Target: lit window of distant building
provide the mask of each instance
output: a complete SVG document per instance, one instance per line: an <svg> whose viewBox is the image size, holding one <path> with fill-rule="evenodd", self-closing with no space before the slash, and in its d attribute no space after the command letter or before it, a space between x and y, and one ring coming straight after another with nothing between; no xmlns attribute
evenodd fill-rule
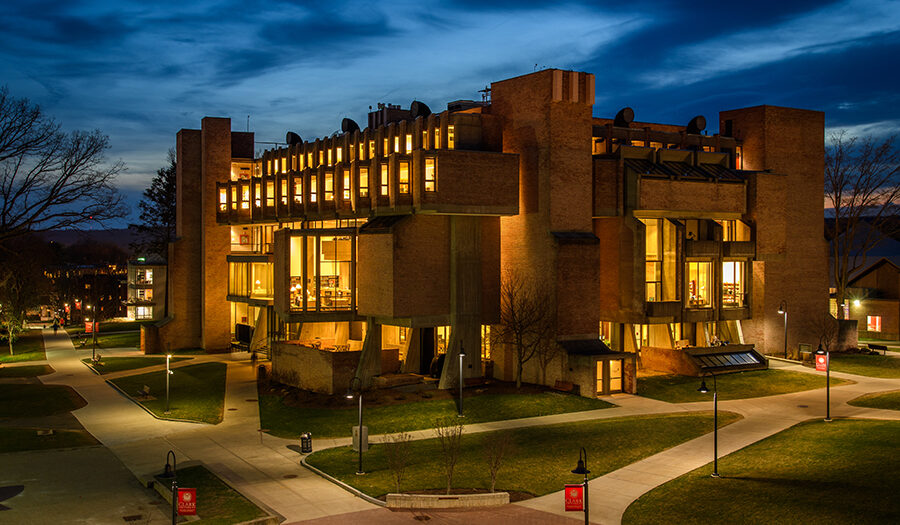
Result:
<svg viewBox="0 0 900 525"><path fill-rule="evenodd" d="M882 332L882 316L867 316L867 330L871 332Z"/></svg>
<svg viewBox="0 0 900 525"><path fill-rule="evenodd" d="M432 157L426 157L425 160L424 185L424 191L428 192L432 192L436 191L436 170L435 159Z"/></svg>
<svg viewBox="0 0 900 525"><path fill-rule="evenodd" d="M410 192L409 177L409 162L401 162L399 165L399 193L403 194L407 194Z"/></svg>
<svg viewBox="0 0 900 525"><path fill-rule="evenodd" d="M359 169L359 193L360 197L368 197L369 186L368 167L360 166Z"/></svg>

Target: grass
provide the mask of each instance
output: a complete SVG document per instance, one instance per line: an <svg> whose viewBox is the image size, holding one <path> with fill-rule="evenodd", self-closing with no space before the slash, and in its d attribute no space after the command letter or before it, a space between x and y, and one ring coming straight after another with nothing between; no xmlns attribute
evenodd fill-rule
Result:
<svg viewBox="0 0 900 525"><path fill-rule="evenodd" d="M900 378L900 358L880 355L850 354L831 353L831 370L864 376L884 378Z"/></svg>
<svg viewBox="0 0 900 525"><path fill-rule="evenodd" d="M159 418L171 418L215 424L222 421L225 391L226 363L205 363L177 368L171 377L170 394L170 412L165 414L166 394L166 371L161 371L129 376L110 381L130 396L135 396L145 385L150 387L151 399L135 399Z"/></svg>
<svg viewBox="0 0 900 525"><path fill-rule="evenodd" d="M278 437L296 438L301 432L309 432L318 437L341 437L350 435L352 426L357 424L358 412L355 401L349 401L346 408L287 407L280 396L260 394L259 399L261 427ZM537 394L495 394L466 397L464 402L466 424L607 408L615 405L600 400L555 393ZM364 415L371 434L378 434L430 428L436 418L456 415L457 406L454 400L445 399L413 402L386 406L364 407Z"/></svg>
<svg viewBox="0 0 900 525"><path fill-rule="evenodd" d="M0 384L0 417L38 417L67 412L83 407L87 404L73 389L67 386L59 385L26 384Z"/></svg>
<svg viewBox="0 0 900 525"><path fill-rule="evenodd" d="M43 338L40 330L29 330L22 333L18 339L13 344L13 355L9 354L8 344L4 341L0 348L0 363L5 363L46 360L46 357L43 342Z"/></svg>
<svg viewBox="0 0 900 525"><path fill-rule="evenodd" d="M825 379L815 375L798 372L770 369L765 370L750 371L717 376L719 400L739 399L768 396L821 388L825 387ZM643 396L667 402L677 403L711 401L712 393L704 394L697 391L702 378L688 376L666 375L639 378L637 394ZM849 383L849 381L831 378L831 386ZM706 377L707 387L712 391L713 386L711 378Z"/></svg>
<svg viewBox="0 0 900 525"><path fill-rule="evenodd" d="M98 331L97 344L97 349L110 348L121 348L125 347L132 348L138 348L140 345L140 333L133 332L104 334ZM91 338L91 334L85 334L86 338L82 347L81 341L77 338L72 341L76 348L83 349L88 349L92 348L93 342Z"/></svg>
<svg viewBox="0 0 900 525"><path fill-rule="evenodd" d="M24 366L6 367L0 368L0 378L16 378L35 377L53 373L55 370L48 365L30 365Z"/></svg>
<svg viewBox="0 0 900 525"><path fill-rule="evenodd" d="M127 331L139 331L142 325L148 322L144 321L109 322L102 322L99 323L99 328L98 333L118 332ZM70 326L65 329L69 335L75 335L84 333L84 323L78 323L78 324Z"/></svg>
<svg viewBox="0 0 900 525"><path fill-rule="evenodd" d="M153 357L103 357L98 365L92 365L91 358L82 359L82 362L88 365L102 375L120 371L137 369L166 363L166 357L151 356ZM170 362L176 362L192 359L188 357L173 357Z"/></svg>
<svg viewBox="0 0 900 525"><path fill-rule="evenodd" d="M565 483L579 482L581 478L570 473L578 457L579 446L586 447L592 477L597 477L706 433L712 430L712 412L694 412L674 414L598 420L507 430L513 443L497 478L497 490L525 492L537 496L560 490ZM356 476L357 454L348 447L328 449L310 455L306 460L312 465L372 496L379 497L396 490L382 447L376 443L364 455L363 465L366 476ZM443 472L441 447L435 438L410 442L412 461L405 475L404 491L446 488L446 478ZM454 475L453 486L461 488L490 488L490 479L484 455L485 442L497 436L498 432L462 435L459 460ZM723 426L740 418L737 414L719 411L719 424Z"/></svg>
<svg viewBox="0 0 900 525"><path fill-rule="evenodd" d="M895 410L900 410L900 390L886 392L867 394L856 398L848 402L849 405L871 408Z"/></svg>
<svg viewBox="0 0 900 525"><path fill-rule="evenodd" d="M189 523L201 525L228 525L248 521L265 516L265 512L232 488L203 466L194 466L177 469L177 482L179 487L197 488L197 516L200 520ZM157 478L159 482L169 486L171 482Z"/></svg>
<svg viewBox="0 0 900 525"><path fill-rule="evenodd" d="M801 424L718 460L721 479L710 478L711 465L704 466L659 487L641 497L626 510L622 522L628 524L715 523L795 523L799 524L896 523L900 510L900 500L897 496L897 482L900 477L900 457L896 453L896 438L900 433L900 421L835 420L829 423L818 421Z"/></svg>
<svg viewBox="0 0 900 525"><path fill-rule="evenodd" d="M27 451L90 446L98 444L97 440L89 433L83 430L55 430L49 435L37 435L37 428L15 428L3 427L0 433L0 453L6 453Z"/></svg>

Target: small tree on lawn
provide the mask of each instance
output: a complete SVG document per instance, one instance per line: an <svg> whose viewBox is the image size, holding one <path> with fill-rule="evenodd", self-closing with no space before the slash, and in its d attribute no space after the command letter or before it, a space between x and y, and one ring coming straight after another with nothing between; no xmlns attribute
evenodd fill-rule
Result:
<svg viewBox="0 0 900 525"><path fill-rule="evenodd" d="M450 495L454 469L459 457L462 432L463 430L461 422L456 418L440 418L435 421L435 426L434 431L440 443L445 473L447 480L447 489L446 493Z"/></svg>
<svg viewBox="0 0 900 525"><path fill-rule="evenodd" d="M497 477L505 458L512 450L514 446L511 433L507 431L499 431L484 434L482 443L486 462L487 460L491 480L490 491L494 492Z"/></svg>
<svg viewBox="0 0 900 525"><path fill-rule="evenodd" d="M839 329L838 320L827 311L820 316L812 320L810 327L814 333L818 335L819 339L819 346L826 351L831 351L831 347L837 340Z"/></svg>
<svg viewBox="0 0 900 525"><path fill-rule="evenodd" d="M516 386L521 388L524 365L534 357L541 349L546 347L550 353L549 345L553 343L553 318L549 308L551 297L547 289L535 282L529 281L519 272L510 268L505 268L501 282L500 297L501 302L500 323L491 332L494 344L502 344L513 350L516 366ZM553 359L548 352L547 364Z"/></svg>
<svg viewBox="0 0 900 525"><path fill-rule="evenodd" d="M537 347L535 352L541 372L541 384L547 385L547 369L552 361L562 354L562 348L551 338L544 337ZM546 327L545 331L552 334L552 327Z"/></svg>
<svg viewBox="0 0 900 525"><path fill-rule="evenodd" d="M400 432L383 438L383 443L388 466L391 471L396 487L398 493L402 492L402 483L404 479L406 471L412 459L412 453L410 443L412 435L407 432Z"/></svg>

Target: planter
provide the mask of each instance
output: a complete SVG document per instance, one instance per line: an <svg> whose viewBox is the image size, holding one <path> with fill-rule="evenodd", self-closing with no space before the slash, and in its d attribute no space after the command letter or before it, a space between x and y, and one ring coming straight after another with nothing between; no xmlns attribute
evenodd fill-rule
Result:
<svg viewBox="0 0 900 525"><path fill-rule="evenodd" d="M387 508L422 509L472 508L505 505L509 503L509 494L505 492L456 495L406 494L387 494Z"/></svg>

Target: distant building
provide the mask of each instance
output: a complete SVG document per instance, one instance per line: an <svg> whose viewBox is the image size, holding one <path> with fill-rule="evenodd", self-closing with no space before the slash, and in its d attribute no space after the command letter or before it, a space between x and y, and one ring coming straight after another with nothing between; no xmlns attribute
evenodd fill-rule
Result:
<svg viewBox="0 0 900 525"><path fill-rule="evenodd" d="M152 256L140 257L127 263L127 298L125 302L127 309L127 318L131 320L144 321L157 321L164 318L166 310L167 269L166 262L159 257Z"/></svg>
<svg viewBox="0 0 900 525"><path fill-rule="evenodd" d="M593 118L595 76L573 71L547 70L493 83L484 102L456 101L439 114L416 102L407 110L387 104L372 113L365 130L346 120L341 133L307 142L290 133L287 144L255 158L253 134L231 131L230 119L204 117L200 130L182 129L177 135L178 235L169 252L169 318L146 335L145 351L198 346L210 352L227 351L241 324L254 327L251 348L269 349L275 376L301 387L324 392L343 392L354 375L368 383L389 383L394 372L425 374L437 366L443 388L455 384L462 349L464 375L514 379L516 364L511 349L490 346L491 327L500 321L502 279L508 270L551 291L548 305L561 351L548 365L545 382L551 386L575 385L586 396L635 389L636 365L688 373L736 370L766 366L759 352L780 353L784 347L782 305L791 313L787 345L818 342L813 322L827 311L827 285L823 223L824 116L820 112L760 105L719 114L719 135L705 135L702 116L684 126L635 122L629 107L613 118ZM537 358L523 369L526 382L541 381Z"/></svg>

